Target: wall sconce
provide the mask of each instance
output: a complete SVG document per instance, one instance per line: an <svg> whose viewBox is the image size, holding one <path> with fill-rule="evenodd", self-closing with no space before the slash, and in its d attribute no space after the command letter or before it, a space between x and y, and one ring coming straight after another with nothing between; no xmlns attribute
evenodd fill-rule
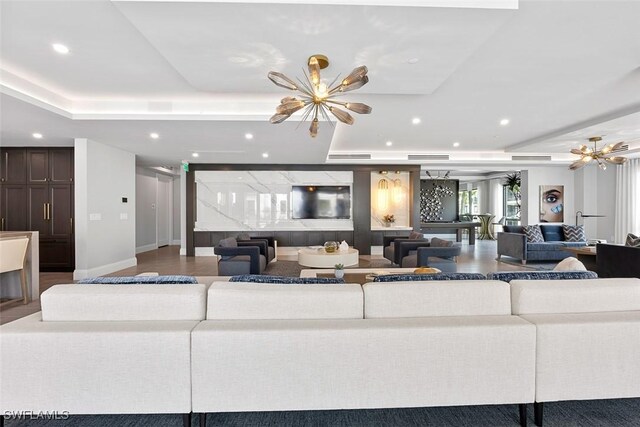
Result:
<svg viewBox="0 0 640 427"><path fill-rule="evenodd" d="M401 203L403 199L404 193L402 185L402 181L398 178L397 178L393 180L392 196L394 204L398 205L399 204Z"/></svg>
<svg viewBox="0 0 640 427"><path fill-rule="evenodd" d="M389 204L389 183L386 179L383 178L378 181L377 201L378 209L380 211L387 211Z"/></svg>

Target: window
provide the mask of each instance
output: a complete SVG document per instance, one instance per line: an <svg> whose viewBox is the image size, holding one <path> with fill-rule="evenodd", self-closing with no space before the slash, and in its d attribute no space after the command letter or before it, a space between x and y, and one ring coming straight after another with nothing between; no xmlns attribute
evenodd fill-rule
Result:
<svg viewBox="0 0 640 427"><path fill-rule="evenodd" d="M465 191L459 191L458 197L459 215L466 215L471 213L471 211L469 199L469 191L463 190Z"/></svg>
<svg viewBox="0 0 640 427"><path fill-rule="evenodd" d="M479 192L477 188L476 189L472 189L470 192L471 213L475 215L480 213L479 206Z"/></svg>
<svg viewBox="0 0 640 427"><path fill-rule="evenodd" d="M515 194L511 191L507 185L503 185L503 216L507 218L508 224L515 224L519 222L519 218L520 212Z"/></svg>

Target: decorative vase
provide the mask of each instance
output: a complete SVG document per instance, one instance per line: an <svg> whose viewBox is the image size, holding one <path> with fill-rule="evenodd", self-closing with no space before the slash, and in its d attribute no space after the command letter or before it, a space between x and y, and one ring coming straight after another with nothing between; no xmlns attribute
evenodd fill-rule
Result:
<svg viewBox="0 0 640 427"><path fill-rule="evenodd" d="M344 270L342 269L336 269L335 268L334 273L335 278L340 279L342 279L344 276Z"/></svg>
<svg viewBox="0 0 640 427"><path fill-rule="evenodd" d="M337 250L338 246L338 243L334 241L327 241L326 243L325 241L324 248L326 253L333 253Z"/></svg>

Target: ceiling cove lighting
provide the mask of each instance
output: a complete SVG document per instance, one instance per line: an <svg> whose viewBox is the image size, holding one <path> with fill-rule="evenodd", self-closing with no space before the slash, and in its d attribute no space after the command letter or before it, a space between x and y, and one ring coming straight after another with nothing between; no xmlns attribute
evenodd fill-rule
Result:
<svg viewBox="0 0 640 427"><path fill-rule="evenodd" d="M501 122L499 122L501 126L505 126L509 124L510 122L510 120L506 118L503 119L499 121Z"/></svg>
<svg viewBox="0 0 640 427"><path fill-rule="evenodd" d="M600 169L606 170L606 163L619 165L626 162L627 158L619 156L608 157L613 153L624 145L624 142L619 142L615 144L610 144L605 146L599 150L597 148L597 143L603 139L599 136L589 138L589 142L593 142L593 148L591 148L586 145L581 145L579 149L570 149L572 154L580 155L582 157L570 165L568 169L575 170L579 169L592 161L595 161Z"/></svg>
<svg viewBox="0 0 640 427"><path fill-rule="evenodd" d="M159 134L154 132L153 132L149 134L150 138L154 139L158 139L159 138Z"/></svg>
<svg viewBox="0 0 640 427"><path fill-rule="evenodd" d="M36 139L42 139L43 137L44 136L40 133L36 133L38 132L32 134L32 137Z"/></svg>
<svg viewBox="0 0 640 427"><path fill-rule="evenodd" d="M68 47L62 44L58 43L53 43L52 46L53 50L58 53L61 54L65 55L69 53L70 51Z"/></svg>
<svg viewBox="0 0 640 427"><path fill-rule="evenodd" d="M270 118L270 122L274 124L282 123L298 110L304 109L302 122L311 117L311 124L309 130L311 138L317 136L319 124L318 117L323 116L330 124L329 112L343 123L350 125L354 124L354 118L346 111L337 107L339 106L359 114L370 114L372 110L370 106L362 103L355 103L340 101L335 98L346 92L358 89L366 84L369 80L367 76L368 70L366 66L360 66L356 68L347 76L337 83L338 77L328 84L321 79L320 70L329 67L329 59L324 55L313 55L308 60L308 75L303 71L305 81L298 78L297 83L283 74L278 72L272 71L268 73L268 78L279 87L300 92L299 98L289 96L282 98L281 103L276 109L276 113Z"/></svg>

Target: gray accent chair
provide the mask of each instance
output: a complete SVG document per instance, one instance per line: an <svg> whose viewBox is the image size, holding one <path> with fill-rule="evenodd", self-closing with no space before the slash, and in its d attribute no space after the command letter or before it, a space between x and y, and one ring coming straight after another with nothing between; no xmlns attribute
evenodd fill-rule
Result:
<svg viewBox="0 0 640 427"><path fill-rule="evenodd" d="M504 232L498 232L497 253L498 262L502 255L518 259L525 265L528 260L539 261L560 261L572 255L572 253L563 249L570 247L582 247L586 246L586 242L568 242L564 240L564 233L561 225L553 225L541 224L540 227L544 238L544 242L534 243L528 243L522 226L504 226Z"/></svg>
<svg viewBox="0 0 640 427"><path fill-rule="evenodd" d="M430 243L428 239L412 239L405 237L383 236L383 254L385 258L389 260L394 264L401 266L402 258L403 258L409 255L415 255L417 248L430 246Z"/></svg>
<svg viewBox="0 0 640 427"><path fill-rule="evenodd" d="M401 259L400 266L404 268L421 267L428 267L437 268L443 272L453 273L457 272L457 258L461 252L461 246L452 242L434 237L431 241L429 247L418 247L415 254L409 253Z"/></svg>
<svg viewBox="0 0 640 427"><path fill-rule="evenodd" d="M220 241L214 252L221 257L218 260L218 275L223 276L229 276L245 274L262 274L266 268L268 251L267 242L263 240L238 241L234 238L228 238Z"/></svg>
<svg viewBox="0 0 640 427"><path fill-rule="evenodd" d="M239 242L252 242L261 240L266 241L267 247L267 264L271 262L275 259L276 255L275 250L275 241L274 237L270 236L259 236L253 237L246 234L239 234L236 240Z"/></svg>

